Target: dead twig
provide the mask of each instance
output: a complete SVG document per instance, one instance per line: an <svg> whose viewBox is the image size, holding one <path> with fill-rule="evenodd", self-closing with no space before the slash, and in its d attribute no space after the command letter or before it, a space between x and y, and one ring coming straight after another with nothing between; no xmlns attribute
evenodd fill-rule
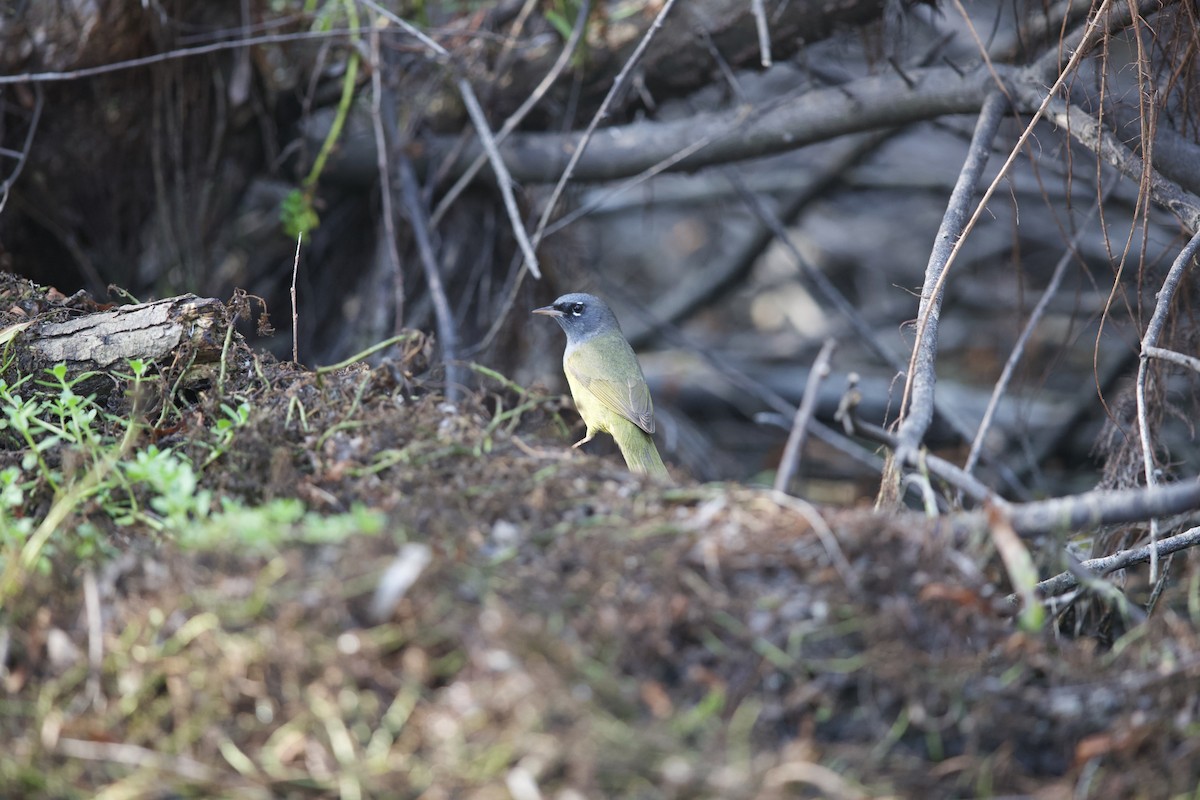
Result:
<svg viewBox="0 0 1200 800"><path fill-rule="evenodd" d="M1153 487L1157 481L1157 470L1150 440L1150 429L1146 395L1150 360L1149 348L1156 347L1166 322L1167 315L1179 283L1186 269L1190 267L1200 247L1200 229L1193 236L1174 261L1159 291L1154 312L1143 336L1136 385L1136 404L1145 482L1147 487ZM1158 551L1154 549L1158 536L1158 519L1151 519L1150 582L1156 582L1158 578Z"/></svg>
<svg viewBox="0 0 1200 800"><path fill-rule="evenodd" d="M293 265L292 278L290 288L291 321L292 327L292 347L293 363L299 364L298 349L298 302L297 289L298 267L304 233L300 232L297 236Z"/></svg>
<svg viewBox="0 0 1200 800"><path fill-rule="evenodd" d="M991 152L991 146L1009 102L1001 92L992 92L985 100L979 115L967 155L950 198L927 265L918 314L918 328L908 369L894 461L885 471L880 498L898 503L899 473L895 465L907 462L919 446L933 419L938 326L944 285L949 269L960 246L983 207L986 199L981 201L974 215L968 220L967 211Z"/></svg>
<svg viewBox="0 0 1200 800"><path fill-rule="evenodd" d="M15 154L16 162L11 172L0 185L0 213L2 213L7 203L11 188L18 179L28 159L39 124L44 106L44 90L40 83L34 85L35 102L21 150ZM4 155L12 155L6 151Z"/></svg>
<svg viewBox="0 0 1200 800"><path fill-rule="evenodd" d="M724 263L694 269L687 280L667 289L666 293L655 298L655 314L664 323L676 323L692 314L733 284L751 268L768 245L777 238L793 252L789 240L780 236L802 211L844 177L847 170L858 164L896 134L898 129L887 130L849 137L847 141L836 143L834 154L818 163L805 185L781 200L777 211L765 210L781 224L776 228L761 218L758 226ZM823 279L822 292L828 291L838 299L830 299L843 314L861 315L809 260L799 262L800 270L815 284ZM597 208L632 187L632 180L602 194L554 223L547 229L547 236L563 221L574 219ZM654 326L643 331L627 331L631 342L652 335L658 328ZM726 179L745 201L745 192L754 193L742 182L740 190L737 182L727 175ZM878 353L883 348L875 336L867 344ZM860 335L871 330L865 324L855 327ZM751 210L756 212L758 205L751 205Z"/></svg>
<svg viewBox="0 0 1200 800"><path fill-rule="evenodd" d="M13 84L30 83L36 84L74 81L106 74L229 50L244 49L266 44L278 44L309 40L329 40L341 38L349 39L369 32L369 28L358 27L318 31L266 34L173 49L169 51L107 64L64 71L29 72L0 76L0 86Z"/></svg>
<svg viewBox="0 0 1200 800"><path fill-rule="evenodd" d="M831 140L841 136L939 118L949 114L977 113L994 80L985 70L973 70L964 74L944 66L909 70L917 89L909 90L895 74L873 75L835 86L768 101L749 109L740 107L714 112L699 112L685 119L665 121L642 121L596 130L586 151L579 149L579 133L517 133L508 138L504 150L507 166L518 179L533 182L554 181L578 152L583 154L572 167L575 182L625 179L675 156L696 143L698 130L716 132L707 145L673 165L675 169L688 170L797 150L809 144ZM430 158L443 159L452 146L450 137L434 138L428 140ZM469 148L450 170L462 170L477 155ZM1015 80L1019 71L1001 63L996 70L1007 80Z"/></svg>
<svg viewBox="0 0 1200 800"><path fill-rule="evenodd" d="M1189 231L1200 231L1200 197L1185 190L1176 183L1167 179L1156 170L1148 167L1144 160L1131 150L1089 112L1074 104L1055 98L1047 104L1045 118L1068 132L1071 137L1141 186L1156 203L1177 216ZM1018 84L1016 94L1023 102L1029 102L1039 91L1035 85Z"/></svg>
<svg viewBox="0 0 1200 800"><path fill-rule="evenodd" d="M564 449L560 447L552 450L548 449L531 447L515 434L510 437L514 445L525 454L539 460L549 460L568 461L575 457L574 451Z"/></svg>
<svg viewBox="0 0 1200 800"><path fill-rule="evenodd" d="M521 105L509 116L495 136L496 143L501 144L540 101L566 68L575 52L584 32L591 5L590 0L585 0L581 4L571 33L557 59L543 78ZM480 153L440 200L430 217L430 225L436 227L455 200L470 183L487 160L487 153Z"/></svg>
<svg viewBox="0 0 1200 800"><path fill-rule="evenodd" d="M1144 348L1145 357L1154 358L1167 361L1200 373L1200 359L1170 350L1158 347L1149 346Z"/></svg>
<svg viewBox="0 0 1200 800"><path fill-rule="evenodd" d="M1009 511L1013 526L1023 537L1063 532L1077 532L1093 529L1099 526L1146 521L1155 518L1200 511L1200 480L1190 480L1182 483L1118 490L1096 490L1076 495L1020 504L1011 504ZM979 512L970 512L959 516L958 521L970 527L982 528Z"/></svg>
<svg viewBox="0 0 1200 800"><path fill-rule="evenodd" d="M774 482L774 488L776 492L784 493L794 474L798 471L800 458L810 422L815 410L818 391L820 384L830 373L830 359L836 347L836 341L832 338L825 341L810 370L801 402L798 406Z"/></svg>
<svg viewBox="0 0 1200 800"><path fill-rule="evenodd" d="M523 254L529 271L537 279L541 278L540 266L535 252L535 247L530 240L517 206L513 188L514 181L504 165L497 146L492 136L484 113L466 79L460 79L457 83L469 116L478 131L490 164L496 174L497 183L516 238Z"/></svg>
<svg viewBox="0 0 1200 800"><path fill-rule="evenodd" d="M393 277L394 333L398 334L403 327L405 308L405 289L393 209L391 180L392 172L390 163L391 141L384 123L382 111L384 92L382 84L383 71L380 50L380 38L378 26L373 26L369 39L372 73L371 80L372 92L371 115L376 148L376 161L380 190L380 212L382 219L386 253Z"/></svg>
<svg viewBox="0 0 1200 800"><path fill-rule="evenodd" d="M749 210L757 216L768 232L787 249L802 274L826 302L838 310L859 336L862 341L882 362L898 372L904 372L904 366L900 359L883 345L861 313L845 297L821 270L804 256L784 226L782 220L756 195L747 188L741 178L731 171L726 171L726 178L738 193ZM935 397L934 403L937 410L964 441L971 437L968 428ZM996 466L1009 486L1022 495L1025 491L1017 477L1003 465ZM880 145L895 133L894 129L873 134L868 141L872 148Z"/></svg>
<svg viewBox="0 0 1200 800"><path fill-rule="evenodd" d="M1200 544L1200 527L1194 527L1184 532L1161 540L1156 543L1128 549L1109 555L1078 562L1070 569L1038 583L1035 588L1041 597L1051 597L1064 593L1079 585L1079 572L1098 577L1138 564L1148 562L1153 558L1161 558ZM1019 602L1015 594L1005 598L1007 605L1014 606Z"/></svg>
<svg viewBox="0 0 1200 800"><path fill-rule="evenodd" d="M1058 37L1054 46L1050 47L1037 61L1026 70L1033 82L1042 85L1071 71L1072 65L1088 54L1093 46L1106 37L1134 23L1138 18L1152 14L1178 2L1178 0L1132 0L1118 3L1105 2L1092 13L1085 15L1083 22L1066 35ZM1068 53L1070 57L1066 66L1062 68L1062 60ZM1064 16L1059 26L1066 25L1071 16ZM1092 35L1099 28L1101 33L1100 38ZM1053 89L1048 94L1054 95Z"/></svg>
<svg viewBox="0 0 1200 800"><path fill-rule="evenodd" d="M554 234L600 207L605 203L639 186L657 175L670 169L677 164L703 149L725 132L721 131L707 134L623 182L559 218L547 226L543 234L543 239Z"/></svg>
<svg viewBox="0 0 1200 800"><path fill-rule="evenodd" d="M760 63L763 68L768 68L772 66L772 62L770 32L763 0L752 0L752 10L755 20L760 52Z"/></svg>
<svg viewBox="0 0 1200 800"><path fill-rule="evenodd" d="M787 250L804 278L814 287L824 300L837 309L858 335L863 343L884 363L899 371L902 367L900 360L882 344L863 315L837 288L827 276L802 253L778 216L765 205L760 197L749 190L740 176L732 170L726 170L725 177L735 189L745 205L773 235L776 240Z"/></svg>
<svg viewBox="0 0 1200 800"><path fill-rule="evenodd" d="M95 568L89 565L84 572L83 587L84 607L87 624L88 646L88 676L86 693L90 704L96 708L104 708L105 702L102 685L102 674L104 647L103 638L104 622L99 589Z"/></svg>
<svg viewBox="0 0 1200 800"><path fill-rule="evenodd" d="M580 138L565 168L559 178L544 208L533 237L534 243L540 243L547 225L563 192L597 127L606 117L610 107L625 86L636 65L675 4L676 0L666 0L652 23L618 74L608 92Z"/></svg>
<svg viewBox="0 0 1200 800"><path fill-rule="evenodd" d="M628 80L632 71L674 4L676 0L667 0L615 79L613 84L582 135L573 145L572 154L562 172L540 217L533 236L533 247L537 247L545 237L549 221L566 185L583 155L598 125L607 115L609 108ZM491 328L485 336L480 347L486 346L496 334L511 309L527 270L534 271L531 264L522 263L514 276L504 303Z"/></svg>
<svg viewBox="0 0 1200 800"><path fill-rule="evenodd" d="M883 461L874 451L865 447L846 434L817 420L813 420L808 427L811 434L869 471L877 474L882 471ZM754 421L759 424L775 426L782 430L790 430L789 418L775 412L760 412L754 415Z"/></svg>
<svg viewBox="0 0 1200 800"><path fill-rule="evenodd" d="M883 428L857 419L852 403L839 410L839 419L850 433L885 445L892 451L891 456L899 465L913 467L930 473L964 494L980 502L987 502L1005 509L1010 504L982 482L947 460L921 450L910 448L902 458L898 448L898 437Z"/></svg>
<svg viewBox="0 0 1200 800"><path fill-rule="evenodd" d="M1081 60L1096 41L1112 28L1121 26L1126 18L1122 14L1108 15L1112 0L1103 0L1091 18L1069 37L1074 49L1068 62L1059 69L1059 55L1054 50L1021 73L1025 79L1024 91L1016 94L1028 102L1039 100L1037 108L994 179L982 195L973 213L940 266L940 272L930 294L930 298L940 298L951 268L964 242L983 213L991 198L1032 135L1037 123L1055 102L1068 77L1074 74ZM927 337L936 339L937 314L920 313L918 317L918 328L901 408L903 417L900 431L904 448L916 446L932 418L933 357L936 353L936 342L924 342ZM1035 80L1035 76L1044 71L1055 71L1058 75L1049 90L1042 90L1043 82ZM885 476L883 492L896 483L896 475ZM923 289L921 309L925 311L926 293ZM991 72L998 82L1002 74ZM928 329L932 322L932 335Z"/></svg>
<svg viewBox="0 0 1200 800"><path fill-rule="evenodd" d="M140 746L124 743L114 743L91 740L83 740L63 737L57 740L54 749L65 757L112 763L172 773L188 780L203 783L212 783L218 780L221 774L202 762L186 756L171 756Z"/></svg>
<svg viewBox="0 0 1200 800"><path fill-rule="evenodd" d="M455 77L455 84L496 177L497 184L516 239L531 273L537 278L541 277L539 264L535 252L535 246L531 243L516 203L513 187L514 182L504 163L481 106L469 81L463 77ZM373 0L356 0L400 27L419 41L428 49L441 58L449 65L453 65L453 57L444 47L396 14L386 9Z"/></svg>
<svg viewBox="0 0 1200 800"><path fill-rule="evenodd" d="M461 370L457 356L458 337L453 314L445 293L431 239L428 223L422 203L415 172L409 159L401 154L399 166L402 197L412 229L418 253L425 275L436 318L445 372L445 397L451 403L458 399L462 382L459 377Z"/></svg>
<svg viewBox="0 0 1200 800"><path fill-rule="evenodd" d="M809 524L820 539L832 564L847 587L853 591L858 591L861 587L857 574L843 552L834 532L815 507L806 501L774 489L769 495L774 502L781 507L790 509L803 517Z"/></svg>
<svg viewBox="0 0 1200 800"><path fill-rule="evenodd" d="M1023 357L1028 342L1060 287L1068 266L1077 254L1077 248L1087 228L1106 198L1099 198L1080 225L1056 265L1050 281L1028 319L1010 353L995 385L971 446L964 468L967 473L972 473L981 453L984 441L1002 397L1006 391L1017 366Z"/></svg>

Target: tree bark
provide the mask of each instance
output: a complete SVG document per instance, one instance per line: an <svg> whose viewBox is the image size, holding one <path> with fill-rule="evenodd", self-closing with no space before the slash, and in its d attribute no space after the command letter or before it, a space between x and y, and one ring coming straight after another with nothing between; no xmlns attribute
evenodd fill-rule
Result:
<svg viewBox="0 0 1200 800"><path fill-rule="evenodd" d="M116 384L111 373L127 370L130 358L165 364L180 360L190 360L194 363L210 363L219 360L228 323L224 305L217 300L186 294L149 303L124 306L63 321L35 320L24 325L12 339L16 356L8 374L38 375L56 364L65 363L72 377L93 373L76 389L81 394L95 393L100 397L106 396Z"/></svg>

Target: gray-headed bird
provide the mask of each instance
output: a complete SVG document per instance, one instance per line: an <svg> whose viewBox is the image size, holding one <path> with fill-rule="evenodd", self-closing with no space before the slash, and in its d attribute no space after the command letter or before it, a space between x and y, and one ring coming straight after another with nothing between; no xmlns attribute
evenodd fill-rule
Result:
<svg viewBox="0 0 1200 800"><path fill-rule="evenodd" d="M632 472L663 476L668 474L652 439L655 428L651 396L639 363L610 308L599 298L584 292L562 295L549 306L535 309L533 313L553 317L567 335L563 366L573 399L586 426L586 436L572 446L577 447L591 440L600 432L608 433L614 438Z"/></svg>

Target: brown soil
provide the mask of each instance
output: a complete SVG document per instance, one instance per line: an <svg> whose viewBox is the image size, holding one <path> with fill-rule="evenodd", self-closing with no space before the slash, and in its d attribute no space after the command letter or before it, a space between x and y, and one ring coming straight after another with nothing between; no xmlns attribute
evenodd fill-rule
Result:
<svg viewBox="0 0 1200 800"><path fill-rule="evenodd" d="M144 527L120 528L86 503L55 536L67 537L85 519L105 530L120 553L89 565L58 556L49 575L33 576L3 610L0 794L6 797L265 797L580 798L921 797L1158 798L1195 791L1200 778L1200 648L1195 607L1198 572L1183 565L1151 619L1114 639L1021 632L1000 609L1007 579L988 538L964 542L925 517L820 508L744 486L655 483L628 475L619 460L570 451L575 418L560 398L531 395L487 377L470 398L448 405L427 370L428 342L417 336L380 367L355 366L323 376L237 350L220 396L214 381L152 402L139 413L156 420L160 401L177 405L179 429L157 431L159 447L174 446L202 461L222 404L251 403L250 420L201 480L214 497L249 504L296 497L321 515L367 507L386 515L382 532L350 532L333 542L259 546L248 529L206 549L186 549ZM422 555L430 559L413 585L378 618L371 608L390 568ZM40 311L35 286L9 280L0 307ZM29 514L44 515L54 498L47 492L31 497ZM1057 546L1044 542L1043 574L1057 570ZM100 603L89 612L84 591L94 577ZM102 649L89 659L89 632L100 630ZM3 464L20 460L11 442Z"/></svg>

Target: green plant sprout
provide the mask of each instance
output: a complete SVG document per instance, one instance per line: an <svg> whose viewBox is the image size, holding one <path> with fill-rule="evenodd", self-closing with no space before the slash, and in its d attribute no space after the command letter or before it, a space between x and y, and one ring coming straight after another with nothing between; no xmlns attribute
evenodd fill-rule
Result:
<svg viewBox="0 0 1200 800"><path fill-rule="evenodd" d="M232 539L264 551L290 540L313 543L338 541L353 533L376 533L384 528L385 515L358 506L345 514L325 516L309 512L299 499L278 499L252 509L228 500L218 507L211 491L201 486L204 471L230 449L239 431L249 422L252 406L246 402L220 404L222 415L209 429L208 436L194 443L208 451L199 467L185 453L155 444L136 445L143 427L137 408L152 364L132 359L126 376L133 408L127 418L106 412L91 394L81 394L77 388L95 373L72 376L64 363L46 370L42 380L24 376L11 383L0 379L0 444L21 452L20 461L0 469L0 603L20 590L29 574L49 574L56 557L65 556L76 562L112 556L116 551L109 538L111 526L127 527L141 525L185 548L212 547ZM53 498L40 518L28 513L29 504L49 490ZM110 520L109 528L97 522L96 512Z"/></svg>
<svg viewBox="0 0 1200 800"><path fill-rule="evenodd" d="M315 205L315 194L318 181L328 159L340 137L352 104L361 57L357 48L359 38L356 34L351 41L346 62L342 85L342 93L332 124L307 176L303 179L302 186L289 192L282 202L280 209L280 219L286 235L293 240L299 235L305 242L320 222ZM357 4L354 0L336 0L323 7L314 24L314 30L331 30L334 20L334 12L339 5L344 9L350 30L357 30L360 26Z"/></svg>

